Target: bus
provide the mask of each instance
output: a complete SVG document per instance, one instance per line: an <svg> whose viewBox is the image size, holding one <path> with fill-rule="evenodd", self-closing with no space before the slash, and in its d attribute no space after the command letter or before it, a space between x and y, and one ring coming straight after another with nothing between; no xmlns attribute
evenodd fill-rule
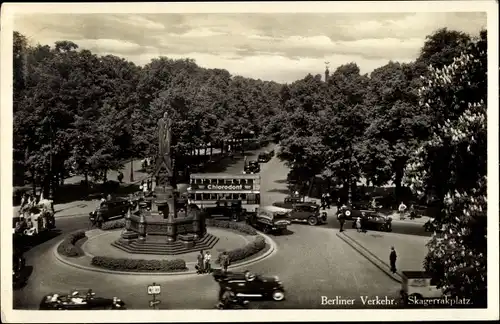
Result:
<svg viewBox="0 0 500 324"><path fill-rule="evenodd" d="M260 174L254 174L235 175L219 174L191 174L190 179L190 186L187 190L188 196L188 203L196 205L201 209L223 206L224 205L230 206L233 201L240 201L244 213L255 213L260 205Z"/></svg>

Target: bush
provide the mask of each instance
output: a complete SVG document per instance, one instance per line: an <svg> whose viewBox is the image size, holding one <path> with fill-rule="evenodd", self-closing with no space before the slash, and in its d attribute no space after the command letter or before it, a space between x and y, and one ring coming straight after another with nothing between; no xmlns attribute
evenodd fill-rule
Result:
<svg viewBox="0 0 500 324"><path fill-rule="evenodd" d="M258 235L254 241L248 244L242 248L238 248L227 252L231 263L247 258L261 251L266 247L266 243L264 237ZM217 264L220 264L220 259L221 255L220 254L216 261Z"/></svg>
<svg viewBox="0 0 500 324"><path fill-rule="evenodd" d="M246 224L228 221L224 221L209 219L208 218L206 222L207 226L211 226L221 228L225 228L235 230L245 234L254 236L257 235L257 231L252 227Z"/></svg>
<svg viewBox="0 0 500 324"><path fill-rule="evenodd" d="M67 257L76 257L84 255L84 253L81 249L80 247L75 246L75 243L80 240L86 237L86 235L84 231L79 231L68 235L59 245L57 249L58 253L59 253Z"/></svg>
<svg viewBox="0 0 500 324"><path fill-rule="evenodd" d="M119 219L117 220L108 221L104 223L103 222L101 229L104 230L112 230L122 228L126 227L125 226L125 219Z"/></svg>
<svg viewBox="0 0 500 324"><path fill-rule="evenodd" d="M95 266L111 270L122 271L134 271L157 272L179 272L188 270L185 261L181 259L167 260L150 260L134 259L116 258L100 256L96 256L92 258L91 264Z"/></svg>

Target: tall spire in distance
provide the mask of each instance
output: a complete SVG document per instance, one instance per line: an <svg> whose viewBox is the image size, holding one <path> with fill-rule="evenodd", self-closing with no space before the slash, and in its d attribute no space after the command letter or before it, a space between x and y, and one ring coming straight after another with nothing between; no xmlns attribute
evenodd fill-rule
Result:
<svg viewBox="0 0 500 324"><path fill-rule="evenodd" d="M325 80L323 81L328 82L329 74L329 66L330 62L325 62L326 67L325 74Z"/></svg>

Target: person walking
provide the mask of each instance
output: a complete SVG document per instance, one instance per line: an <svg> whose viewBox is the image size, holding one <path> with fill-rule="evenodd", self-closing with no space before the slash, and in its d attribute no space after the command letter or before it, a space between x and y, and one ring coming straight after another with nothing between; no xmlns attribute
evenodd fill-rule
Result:
<svg viewBox="0 0 500 324"><path fill-rule="evenodd" d="M393 274L396 273L396 263L397 255L395 250L394 247L391 247L391 250L389 258L390 259L390 263L391 271Z"/></svg>
<svg viewBox="0 0 500 324"><path fill-rule="evenodd" d="M361 219L362 218L358 217L357 216L356 223L357 232L360 232L361 230Z"/></svg>
<svg viewBox="0 0 500 324"><path fill-rule="evenodd" d="M344 231L343 226L344 228L345 220L344 214L342 211L341 213L337 213L337 217L340 224L340 230L338 231L342 232Z"/></svg>
<svg viewBox="0 0 500 324"><path fill-rule="evenodd" d="M331 208L331 197L329 193L326 193L325 198L326 208L329 209Z"/></svg>
<svg viewBox="0 0 500 324"><path fill-rule="evenodd" d="M407 207L404 203L403 201L399 204L398 210L400 214L400 219L403 220L405 219L405 214Z"/></svg>
<svg viewBox="0 0 500 324"><path fill-rule="evenodd" d="M204 258L204 264L206 274L211 272L211 255L209 251L206 251Z"/></svg>
<svg viewBox="0 0 500 324"><path fill-rule="evenodd" d="M117 176L117 180L118 180L120 184L122 183L124 178L124 175L120 170Z"/></svg>
<svg viewBox="0 0 500 324"><path fill-rule="evenodd" d="M326 208L326 195L323 193L321 196L321 207L324 211Z"/></svg>
<svg viewBox="0 0 500 324"><path fill-rule="evenodd" d="M203 250L201 250L197 257L197 267L196 265L197 270L197 274L201 274L204 273L204 255Z"/></svg>
<svg viewBox="0 0 500 324"><path fill-rule="evenodd" d="M229 256L226 251L223 251L221 256L220 261L224 273L227 273L228 265L229 267L230 261Z"/></svg>

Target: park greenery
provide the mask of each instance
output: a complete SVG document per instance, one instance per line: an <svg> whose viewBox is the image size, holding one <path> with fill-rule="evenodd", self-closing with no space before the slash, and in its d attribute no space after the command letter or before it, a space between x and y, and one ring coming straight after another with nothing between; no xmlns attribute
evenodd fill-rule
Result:
<svg viewBox="0 0 500 324"><path fill-rule="evenodd" d="M336 68L325 81L320 75L309 75L288 85L231 75L227 70L201 68L192 59L176 60L160 57L141 67L113 55L98 56L70 41L58 41L54 46L30 44L25 36L14 32L14 174L16 179L26 179L47 189L51 178L57 185L70 168L87 178L105 179L107 171L120 169L124 161L154 155L157 143L155 132L158 120L166 111L174 122L173 151L177 159L187 156L197 148L209 146L226 150L228 142L250 133L262 141L269 139L280 144L277 154L298 176L300 183L319 176L332 188L355 188L360 179L373 186L392 184L399 201L405 188L410 188L416 197L437 201L441 212L436 217L445 232L431 241L425 265L445 289L458 296L483 296L486 288L486 88L486 31L473 36L441 28L427 37L418 57L410 63L389 62L368 74L362 74L356 63L350 62Z"/></svg>

